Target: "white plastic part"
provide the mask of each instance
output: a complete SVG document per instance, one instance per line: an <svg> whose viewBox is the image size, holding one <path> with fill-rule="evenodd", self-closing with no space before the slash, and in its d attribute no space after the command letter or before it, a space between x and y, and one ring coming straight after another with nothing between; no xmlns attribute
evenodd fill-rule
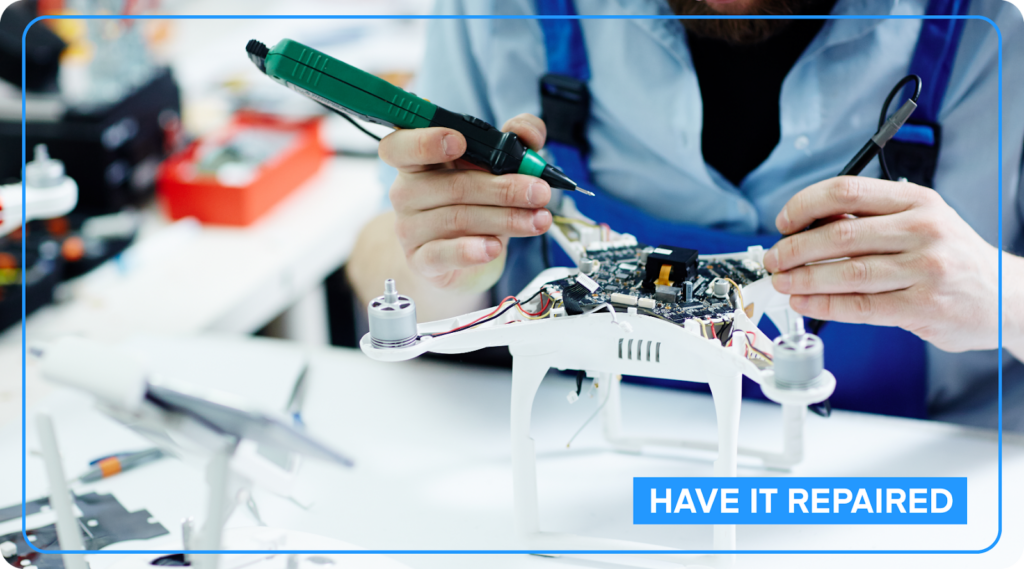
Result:
<svg viewBox="0 0 1024 569"><path fill-rule="evenodd" d="M714 466L714 476L736 476L739 454L760 458L767 467L784 469L798 463L803 455L803 427L806 405L829 398L836 382L827 370L811 390L778 390L771 368L759 369L745 354L748 333L752 334L755 347L769 353L772 345L755 324L767 312L784 331L796 316L788 306L788 296L777 294L767 277L742 288L745 301L754 303L754 317L749 319L741 307L732 314L733 328L732 343L726 347L720 340L702 337L699 325L692 321L681 326L631 310L609 314L599 308L580 315L527 320L510 310L504 317L470 329L438 337L424 337L411 346L385 350L375 348L368 335L363 337L359 347L372 358L383 361L407 360L427 352L462 353L486 347L508 346L513 358L511 433L515 525L526 547L538 549L660 549L653 545L541 532L538 514L535 449L530 433L533 400L548 369L584 369L604 391L603 415L605 434L615 450L637 453L649 444L718 451ZM630 438L624 434L618 378L623 375L708 383L714 400L718 430L717 441L686 439ZM740 447L738 441L742 378L744 374L760 384L769 399L782 403L783 440L781 452ZM421 334L443 332L492 312L490 308L457 318L418 325ZM553 268L539 274L519 296L528 298L544 284L571 275L570 268ZM722 550L736 549L735 525L714 527L714 548ZM764 250L753 247L746 252L712 257L760 263ZM608 245L596 242L591 248Z"/></svg>
<svg viewBox="0 0 1024 569"><path fill-rule="evenodd" d="M38 412L37 417L38 436L48 478L50 493L50 505L57 517L56 528L60 549L66 551L86 551L77 518L74 513L72 496L68 488L52 420L48 414ZM88 565L84 558L84 553L64 553L63 558L65 569L88 569Z"/></svg>
<svg viewBox="0 0 1024 569"><path fill-rule="evenodd" d="M42 347L42 374L48 380L88 392L112 407L129 412L136 410L143 400L148 374L145 366L130 353L107 344L92 341L77 337L64 337Z"/></svg>
<svg viewBox="0 0 1024 569"><path fill-rule="evenodd" d="M63 164L59 161L50 158L44 145L37 145L35 151L35 159L26 165L25 201L24 205L26 221L37 219L51 219L66 215L72 211L77 204L78 188L74 180L64 174ZM20 228L22 221L22 183L0 186L0 237Z"/></svg>

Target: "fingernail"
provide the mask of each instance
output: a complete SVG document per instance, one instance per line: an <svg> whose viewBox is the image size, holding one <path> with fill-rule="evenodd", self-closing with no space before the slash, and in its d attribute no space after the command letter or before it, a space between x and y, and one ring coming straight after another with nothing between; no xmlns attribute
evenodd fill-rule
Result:
<svg viewBox="0 0 1024 569"><path fill-rule="evenodd" d="M781 232L785 232L789 230L790 224L790 220L787 209L783 208L780 213L777 219L777 227Z"/></svg>
<svg viewBox="0 0 1024 569"><path fill-rule="evenodd" d="M492 260L496 258L500 253L502 249L501 242L497 239L484 239L484 247L486 254L488 260Z"/></svg>
<svg viewBox="0 0 1024 569"><path fill-rule="evenodd" d="M456 156L457 152L457 140L455 136L451 134L446 134L442 139L442 148L445 155L451 157Z"/></svg>
<svg viewBox="0 0 1024 569"><path fill-rule="evenodd" d="M778 292L785 293L789 291L791 284L791 276L787 273L777 273L772 276L772 283L774 287Z"/></svg>
<svg viewBox="0 0 1024 569"><path fill-rule="evenodd" d="M535 182L528 187L526 194L526 200L528 205L533 206L534 202L535 189L539 186L539 183Z"/></svg>
<svg viewBox="0 0 1024 569"><path fill-rule="evenodd" d="M770 272L774 272L778 267L779 265L777 249L771 248L765 255L763 260L763 264L766 270Z"/></svg>
<svg viewBox="0 0 1024 569"><path fill-rule="evenodd" d="M795 295L790 297L790 301L791 307L795 310L799 311L807 308L809 302L809 298L804 295Z"/></svg>
<svg viewBox="0 0 1024 569"><path fill-rule="evenodd" d="M538 232L547 230L550 220L550 213L545 209L539 209L534 212L532 221L535 229Z"/></svg>

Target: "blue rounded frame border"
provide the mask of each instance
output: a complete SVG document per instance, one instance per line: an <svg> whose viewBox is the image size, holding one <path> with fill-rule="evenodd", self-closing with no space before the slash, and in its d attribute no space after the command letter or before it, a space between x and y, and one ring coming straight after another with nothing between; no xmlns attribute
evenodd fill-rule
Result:
<svg viewBox="0 0 1024 569"><path fill-rule="evenodd" d="M792 555L796 554L863 555L923 554L976 555L991 551L1002 536L1002 255L998 257L999 292L998 297L998 339L998 510L997 531L991 543L982 550L736 550L730 551L708 550L407 550L346 550L342 551L300 550L263 551L259 550L211 550L189 551L190 554L287 554L412 555L417 554L452 555L475 554L604 555L732 555ZM413 15L236 15L222 14L200 15L112 15L43 15L32 20L22 34L22 232L25 233L26 98L25 84L26 80L25 39L32 26L43 19L680 19L677 15ZM1002 252L1002 33L990 18L980 15L888 15L731 16L684 16L693 19L981 19L991 25L998 38L998 134L998 250ZM123 555L161 555L180 554L182 550L130 550L110 551L88 550L82 551L40 550L28 539L25 511L26 445L25 441L26 425L26 290L25 273L26 243L22 238L22 535L33 550L43 555L60 554Z"/></svg>

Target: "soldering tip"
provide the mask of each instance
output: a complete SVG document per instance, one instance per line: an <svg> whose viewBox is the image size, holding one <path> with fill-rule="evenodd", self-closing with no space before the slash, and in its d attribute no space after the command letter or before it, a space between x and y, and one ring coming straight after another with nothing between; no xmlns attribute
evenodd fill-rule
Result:
<svg viewBox="0 0 1024 569"><path fill-rule="evenodd" d="M594 196L593 193L581 188L563 172L549 163L545 167L540 177L547 182L552 188L556 188L568 191L578 191L590 196Z"/></svg>

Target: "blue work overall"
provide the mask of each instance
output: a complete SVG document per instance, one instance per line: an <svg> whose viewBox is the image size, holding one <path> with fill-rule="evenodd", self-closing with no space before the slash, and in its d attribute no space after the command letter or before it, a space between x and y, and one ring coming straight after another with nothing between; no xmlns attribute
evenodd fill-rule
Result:
<svg viewBox="0 0 1024 569"><path fill-rule="evenodd" d="M826 367L837 376L837 388L830 402L838 408L920 418L927 416L927 368L924 342L913 334L898 328L830 322L820 330L826 346ZM586 85L591 74L579 19L538 19L544 35L548 73L541 81L542 106L548 110L548 148L561 170L584 187L591 187L587 160L586 125L589 96ZM894 175L931 188L941 135L937 120L963 27L964 20L924 20L909 72L921 76L924 85L914 117L886 147L886 158ZM610 225L614 230L635 235L639 242L652 245L669 244L691 248L705 254L745 251L748 246L761 245L767 250L781 238L776 234L739 235L704 227L674 223L658 219L599 190L596 197L576 200L577 207L588 217ZM968 10L969 0L931 0L926 14L964 15ZM574 16L576 11L572 0L537 0L538 14ZM568 259L552 241L541 248L548 264L567 264ZM509 259L539 248L527 245L528 240L512 240ZM744 397L763 398L758 387L748 380L744 382ZM771 337L779 333L766 318L759 324ZM648 383L663 384L656 380L640 380Z"/></svg>

